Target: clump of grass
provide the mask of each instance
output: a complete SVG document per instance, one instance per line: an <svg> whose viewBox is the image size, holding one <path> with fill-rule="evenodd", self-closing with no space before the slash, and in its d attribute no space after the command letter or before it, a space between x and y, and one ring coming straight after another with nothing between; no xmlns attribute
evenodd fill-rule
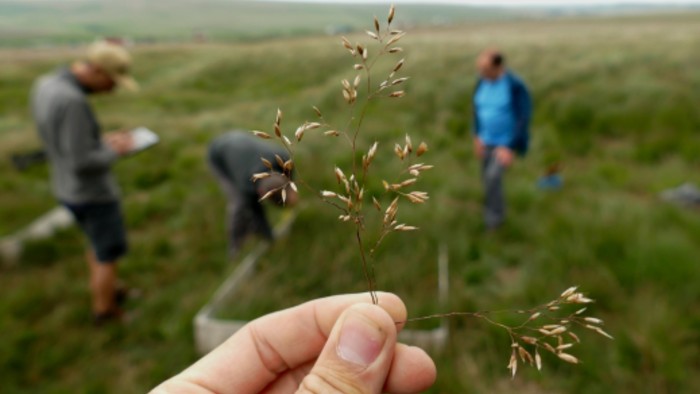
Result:
<svg viewBox="0 0 700 394"><path fill-rule="evenodd" d="M368 290L374 304L378 303L375 272L373 261L376 249L389 234L419 230L418 226L399 222L398 215L400 202L423 204L429 200L429 193L414 189L422 173L434 167L418 161L428 150L427 142L421 142L416 148L408 133L404 140L394 145L391 153L402 162L401 170L393 181L382 180L383 194L388 195L392 201L385 207L379 202L383 196L368 195L371 166L378 153L379 143L375 141L367 148L358 146L358 138L370 103L378 99L397 99L405 96L405 91L400 87L410 79L396 75L403 69L405 58L396 61L386 77L377 85L371 80L379 58L403 53L403 49L396 45L407 33L391 28L396 9L392 4L384 27L374 17L374 29L365 31L376 45L370 56L370 46L360 43L353 44L346 38L342 37L342 45L354 59L355 78L351 82L347 78L341 81L343 98L349 109L348 120L342 128L328 122L319 108L313 107L317 120L305 122L296 128L291 139L283 132L283 112L278 108L272 133L256 130L251 132L261 139L276 139L289 153L291 159L285 160L276 155L276 160L282 172L275 171L272 163L261 157L267 171L253 175L252 180L256 181L275 175L284 176L286 183L262 196L261 201L279 193L285 202L287 190L299 191L292 177L293 170L297 172L297 180L324 202L339 211L338 220L352 225ZM560 360L577 365L580 360L568 351L581 340L574 330L581 327L595 332L610 339L614 338L601 328L603 320L583 315L587 308L579 308L583 304L594 302L572 286L554 300L529 310L503 311L530 315L523 323L513 326L498 322L493 316L500 312L457 312L441 313L409 319L406 322L448 317L472 317L481 319L506 331L511 339L511 352L507 367L515 377L520 362L542 369L541 349L551 353ZM350 168L333 167L337 186L336 190L317 190L304 182L295 166L295 149L307 132L320 131L325 137L338 138L348 144L353 159ZM378 215L378 236L371 243L365 239L366 227L370 213ZM579 309L570 312L571 307L577 305ZM363 152L359 161L357 152Z"/></svg>

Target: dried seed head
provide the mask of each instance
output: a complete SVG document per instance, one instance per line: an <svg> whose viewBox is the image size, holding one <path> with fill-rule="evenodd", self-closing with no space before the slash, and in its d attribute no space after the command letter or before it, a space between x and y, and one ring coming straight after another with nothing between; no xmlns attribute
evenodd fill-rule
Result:
<svg viewBox="0 0 700 394"><path fill-rule="evenodd" d="M574 345L571 343L563 343L565 344L558 345L556 348L557 351L559 351L567 349L572 347Z"/></svg>
<svg viewBox="0 0 700 394"><path fill-rule="evenodd" d="M513 350L507 368L511 370L512 378L514 378L516 374L517 370L517 359L515 350Z"/></svg>
<svg viewBox="0 0 700 394"><path fill-rule="evenodd" d="M284 142L287 146L291 146L292 144L290 140L285 136L282 136L282 138Z"/></svg>
<svg viewBox="0 0 700 394"><path fill-rule="evenodd" d="M272 175L268 172L264 172L262 173L258 173L252 175L251 179L254 183L255 182L258 180L267 178L271 176Z"/></svg>
<svg viewBox="0 0 700 394"><path fill-rule="evenodd" d="M367 154L365 161L365 169L370 165L374 158L375 157L378 146L378 142L374 142L374 143L370 148Z"/></svg>
<svg viewBox="0 0 700 394"><path fill-rule="evenodd" d="M374 17L374 24L375 30L377 34L380 32L380 26L378 18L375 15Z"/></svg>
<svg viewBox="0 0 700 394"><path fill-rule="evenodd" d="M365 48L362 53L362 56L363 60L367 60L368 56L368 50L369 49Z"/></svg>
<svg viewBox="0 0 700 394"><path fill-rule="evenodd" d="M395 43L401 39L405 34L404 32L398 32L387 42L386 46L389 46ZM393 31L392 34L394 33Z"/></svg>
<svg viewBox="0 0 700 394"><path fill-rule="evenodd" d="M273 190L269 191L259 199L260 202L265 200L267 199L277 192L277 190Z"/></svg>
<svg viewBox="0 0 700 394"><path fill-rule="evenodd" d="M558 328L562 326L558 324L547 324L549 325L544 325L541 327L547 330L551 330L550 331Z"/></svg>
<svg viewBox="0 0 700 394"><path fill-rule="evenodd" d="M578 336L574 333L570 331L567 334L578 343L580 343L581 342Z"/></svg>
<svg viewBox="0 0 700 394"><path fill-rule="evenodd" d="M334 136L336 137L340 135L340 133L336 130L329 130L325 132L324 131L324 135L329 136Z"/></svg>
<svg viewBox="0 0 700 394"><path fill-rule="evenodd" d="M577 290L578 286L573 286L564 291L560 296L560 298L564 298L565 299L573 294Z"/></svg>
<svg viewBox="0 0 700 394"><path fill-rule="evenodd" d="M284 168L285 162L279 155L275 154L275 157L276 161L280 168Z"/></svg>
<svg viewBox="0 0 700 394"><path fill-rule="evenodd" d="M407 134L405 137L406 146L406 150L410 153L413 151L412 142L410 136Z"/></svg>
<svg viewBox="0 0 700 394"><path fill-rule="evenodd" d="M412 191L405 196L413 203L421 204L422 203L429 199L428 193L427 192L417 191Z"/></svg>
<svg viewBox="0 0 700 394"><path fill-rule="evenodd" d="M394 18L395 12L395 8L393 4L391 4L389 12L387 19L388 24L391 24Z"/></svg>
<svg viewBox="0 0 700 394"><path fill-rule="evenodd" d="M386 209L383 222L385 225L393 223L397 213L398 209L398 197L396 197L391 203L387 209Z"/></svg>
<svg viewBox="0 0 700 394"><path fill-rule="evenodd" d="M534 345L538 342L537 338L532 337L528 336L521 336L520 339L524 342L529 344Z"/></svg>
<svg viewBox="0 0 700 394"><path fill-rule="evenodd" d="M403 150L399 144L395 144L394 150L395 154L399 157L399 159L403 160L405 156Z"/></svg>
<svg viewBox="0 0 700 394"><path fill-rule="evenodd" d="M523 363L528 363L532 365L534 361L533 357L531 355L526 349L519 345L518 350L518 351L520 358Z"/></svg>
<svg viewBox="0 0 700 394"><path fill-rule="evenodd" d="M295 137L298 142L299 142L302 140L304 133L305 129L304 126L300 126L295 132Z"/></svg>
<svg viewBox="0 0 700 394"><path fill-rule="evenodd" d="M372 197L372 201L375 208L379 211L381 211L382 208L381 205L375 197Z"/></svg>
<svg viewBox="0 0 700 394"><path fill-rule="evenodd" d="M404 63L405 59L402 59L397 62L398 63L394 66L393 71L394 72L396 72L401 69Z"/></svg>
<svg viewBox="0 0 700 394"><path fill-rule="evenodd" d="M360 70L364 69L364 65L357 63L359 64L356 64L352 67L356 70Z"/></svg>
<svg viewBox="0 0 700 394"><path fill-rule="evenodd" d="M286 203L287 193L286 188L284 188L281 190L281 194L282 204L284 205Z"/></svg>
<svg viewBox="0 0 700 394"><path fill-rule="evenodd" d="M400 225L396 225L394 228L395 231L413 231L418 230L418 227L405 225L406 224L398 224Z"/></svg>
<svg viewBox="0 0 700 394"><path fill-rule="evenodd" d="M565 353L558 353L557 356L561 359L569 363L576 364L580 363L579 362L579 360L575 357L572 355Z"/></svg>
<svg viewBox="0 0 700 394"><path fill-rule="evenodd" d="M353 47L349 40L345 37L343 35L342 39L342 43L345 48L351 51L353 51L354 48Z"/></svg>
<svg viewBox="0 0 700 394"><path fill-rule="evenodd" d="M331 191L324 190L322 191L321 192L321 196L327 198L333 198L337 196L337 194L336 193Z"/></svg>
<svg viewBox="0 0 700 394"><path fill-rule="evenodd" d="M335 167L335 172L336 178L339 184L340 183L344 181L347 181L347 179L345 175L341 169L337 167Z"/></svg>
<svg viewBox="0 0 700 394"><path fill-rule="evenodd" d="M312 107L317 116L320 118L322 117L322 114L320 110L315 106Z"/></svg>
<svg viewBox="0 0 700 394"><path fill-rule="evenodd" d="M359 73L355 78L353 84L353 85L356 90L359 86L361 79Z"/></svg>
<svg viewBox="0 0 700 394"><path fill-rule="evenodd" d="M542 362L541 357L538 351L539 350L535 350L535 361L538 371L541 371L542 366Z"/></svg>
<svg viewBox="0 0 700 394"><path fill-rule="evenodd" d="M263 157L261 157L261 160L265 167L271 170L272 168L272 163L268 160Z"/></svg>
<svg viewBox="0 0 700 394"><path fill-rule="evenodd" d="M388 52L393 54L394 53L398 53L403 52L403 48L399 47L393 47L388 50Z"/></svg>
<svg viewBox="0 0 700 394"><path fill-rule="evenodd" d="M272 137L267 133L261 131L255 130L251 132L256 136L263 139L271 139Z"/></svg>
<svg viewBox="0 0 700 394"><path fill-rule="evenodd" d="M591 317L585 317L584 320L589 323L600 325L604 324L603 320L597 318Z"/></svg>
<svg viewBox="0 0 700 394"><path fill-rule="evenodd" d="M281 138L282 136L280 125L277 123L275 123L274 126L274 131L276 136Z"/></svg>
<svg viewBox="0 0 700 394"><path fill-rule="evenodd" d="M585 325L585 327L598 333L603 336L608 338L612 340L614 340L614 337L613 337L609 334L600 328L601 327L590 325Z"/></svg>
<svg viewBox="0 0 700 394"><path fill-rule="evenodd" d="M379 36L375 33L371 31L367 30L366 33L373 39L378 40L379 38Z"/></svg>
<svg viewBox="0 0 700 394"><path fill-rule="evenodd" d="M416 156L419 157L421 156L428 151L428 147L426 143L425 142L421 142L419 145L419 146L416 151Z"/></svg>
<svg viewBox="0 0 700 394"><path fill-rule="evenodd" d="M557 353L555 349L549 343L545 342L541 342L541 345L546 349L552 353L556 354Z"/></svg>
<svg viewBox="0 0 700 394"><path fill-rule="evenodd" d="M536 312L534 313L529 317L528 321L531 321L537 319L541 314L540 312Z"/></svg>
<svg viewBox="0 0 700 394"><path fill-rule="evenodd" d="M594 301L584 296L580 293L574 293L566 298L566 301L569 302L580 304L584 304L593 303Z"/></svg>
<svg viewBox="0 0 700 394"><path fill-rule="evenodd" d="M346 79L341 80L343 87L347 90L351 90L351 86L349 81Z"/></svg>
<svg viewBox="0 0 700 394"><path fill-rule="evenodd" d="M563 333L567 331L567 328L563 326L560 326L550 331L550 335L558 335Z"/></svg>
<svg viewBox="0 0 700 394"><path fill-rule="evenodd" d="M294 166L293 162L291 159L284 162L283 167L283 168L286 173L290 173L292 170Z"/></svg>
<svg viewBox="0 0 700 394"><path fill-rule="evenodd" d="M275 122L276 125L280 125L283 115L282 111L278 107L277 112Z"/></svg>
<svg viewBox="0 0 700 394"><path fill-rule="evenodd" d="M351 200L347 197L343 195L338 194L337 197L339 200L349 205L351 205Z"/></svg>
<svg viewBox="0 0 700 394"><path fill-rule="evenodd" d="M289 187L296 193L298 193L298 189L296 184L294 183L296 182L289 182Z"/></svg>
<svg viewBox="0 0 700 394"><path fill-rule="evenodd" d="M395 91L390 94L389 97L396 98L402 97L406 94L405 93L404 91Z"/></svg>

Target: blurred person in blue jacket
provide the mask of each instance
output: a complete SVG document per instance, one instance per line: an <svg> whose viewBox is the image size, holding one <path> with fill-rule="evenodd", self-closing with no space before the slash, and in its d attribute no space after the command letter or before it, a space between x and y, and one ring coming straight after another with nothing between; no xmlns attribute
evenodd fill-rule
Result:
<svg viewBox="0 0 700 394"><path fill-rule="evenodd" d="M532 103L527 87L521 79L506 67L505 58L497 49L487 49L479 55L476 64L479 74L473 96L473 118L474 134L473 145L475 154L482 162L482 178L485 190L485 202L484 219L487 230L495 230L504 222L506 212L503 185L503 176L507 168L512 165L515 155L525 155L529 141L529 126L532 110Z"/></svg>

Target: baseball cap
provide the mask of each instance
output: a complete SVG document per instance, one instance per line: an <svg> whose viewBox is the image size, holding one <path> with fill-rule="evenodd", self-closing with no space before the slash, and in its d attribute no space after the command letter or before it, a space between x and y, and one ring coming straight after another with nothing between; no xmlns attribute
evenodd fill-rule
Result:
<svg viewBox="0 0 700 394"><path fill-rule="evenodd" d="M139 89L139 85L129 73L132 61L130 54L121 44L101 40L94 43L89 47L86 55L86 59L89 63L99 67L111 77L118 87L135 92Z"/></svg>

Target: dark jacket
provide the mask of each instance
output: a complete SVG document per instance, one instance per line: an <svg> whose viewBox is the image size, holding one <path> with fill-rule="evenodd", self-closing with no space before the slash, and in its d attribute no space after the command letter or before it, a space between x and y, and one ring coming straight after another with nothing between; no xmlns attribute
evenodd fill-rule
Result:
<svg viewBox="0 0 700 394"><path fill-rule="evenodd" d="M526 155L529 144L529 128L532 112L532 103L530 95L525 84L519 77L509 70L504 74L510 86L512 108L516 121L516 128L512 140L507 146L520 155ZM475 97L478 90L484 78L480 78L477 80L472 97L473 113L473 131L477 136L479 133L479 128Z"/></svg>

